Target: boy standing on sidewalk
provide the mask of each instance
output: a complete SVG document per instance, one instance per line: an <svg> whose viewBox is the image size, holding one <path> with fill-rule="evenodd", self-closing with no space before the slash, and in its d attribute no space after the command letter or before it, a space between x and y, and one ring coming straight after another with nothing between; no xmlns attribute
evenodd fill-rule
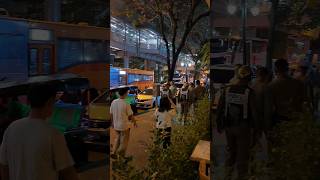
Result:
<svg viewBox="0 0 320 180"><path fill-rule="evenodd" d="M120 89L119 92L120 98L115 100L111 103L110 110L110 114L112 125L116 132L116 138L114 146L113 154L111 156L112 158L116 158L116 154L118 153L122 155L125 155L130 135L130 131L131 121L133 122L134 126L136 126L136 122L133 116L133 112L130 106L125 100L128 94L128 89L124 88L125 89Z"/></svg>

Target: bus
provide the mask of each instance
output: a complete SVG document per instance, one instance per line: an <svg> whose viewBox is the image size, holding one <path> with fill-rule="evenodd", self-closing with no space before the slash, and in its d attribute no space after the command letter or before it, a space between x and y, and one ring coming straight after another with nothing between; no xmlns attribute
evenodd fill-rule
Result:
<svg viewBox="0 0 320 180"><path fill-rule="evenodd" d="M0 82L11 81L25 81L29 77L43 75L62 73L72 73L80 75L89 79L91 86L99 90L109 88L109 29L100 27L89 26L84 23L80 24L69 24L61 22L52 22L6 17L0 17Z"/></svg>
<svg viewBox="0 0 320 180"><path fill-rule="evenodd" d="M211 39L211 51L210 57L211 61L211 65L220 64L243 64L243 52L241 44L241 39L236 37L218 37ZM253 38L248 38L246 43L248 56L250 65L261 66L266 66L266 60L268 41L267 39Z"/></svg>
<svg viewBox="0 0 320 180"><path fill-rule="evenodd" d="M154 83L154 71L143 70L139 69L122 68L116 67L111 67L110 70L110 88L116 88L120 86L124 86L129 85L137 86L141 91L147 88L148 87L153 87Z"/></svg>
<svg viewBox="0 0 320 180"><path fill-rule="evenodd" d="M125 68L127 69L122 69L126 72L127 78L127 85L133 85L137 86L140 90L143 90L148 88L153 87L154 83L154 71L143 70L137 69L131 69Z"/></svg>

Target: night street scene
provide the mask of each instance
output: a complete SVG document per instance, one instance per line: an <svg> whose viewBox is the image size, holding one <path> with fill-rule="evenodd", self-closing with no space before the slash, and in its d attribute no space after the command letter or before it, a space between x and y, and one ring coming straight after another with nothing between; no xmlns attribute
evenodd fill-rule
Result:
<svg viewBox="0 0 320 180"><path fill-rule="evenodd" d="M0 104L1 160L1 179L9 179L50 180L56 179L77 180L106 180L109 176L108 172L109 158L109 145L108 122L92 119L88 110L90 102L98 96L98 92L109 88L109 69L109 30L108 25L109 13L108 9L109 2L102 0L0 0Z"/></svg>
<svg viewBox="0 0 320 180"><path fill-rule="evenodd" d="M209 78L210 46L209 42L210 30L210 11L208 2L200 0L193 1L185 0L154 1L146 0L137 1L125 0L111 0L110 5L110 53L111 57L110 80L110 89L111 93L118 91L121 98L130 103L132 111L126 112L133 124L125 129L119 126L117 119L118 110L121 102L115 100L111 103L110 112L113 116L113 126L110 130L111 178L116 180L129 179L137 180L144 179L157 179L161 180L176 179L197 179L202 178L209 179L210 163L210 127L209 114L210 110L209 91ZM122 92L121 88L129 88L129 95L121 97Z"/></svg>
<svg viewBox="0 0 320 180"><path fill-rule="evenodd" d="M190 180L320 180L320 112L319 108L320 94L320 0L9 0L0 0L0 179L10 180Z"/></svg>
<svg viewBox="0 0 320 180"><path fill-rule="evenodd" d="M232 179L285 180L320 179L319 168L319 91L319 18L320 0L212 0L210 22L212 33L210 40L210 85L211 109L210 118L212 122L211 171L210 176L214 179Z"/></svg>

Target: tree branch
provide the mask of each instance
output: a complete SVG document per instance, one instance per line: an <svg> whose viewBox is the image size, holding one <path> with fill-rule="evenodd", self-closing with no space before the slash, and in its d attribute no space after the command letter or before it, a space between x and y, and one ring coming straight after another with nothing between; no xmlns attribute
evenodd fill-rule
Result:
<svg viewBox="0 0 320 180"><path fill-rule="evenodd" d="M209 11L208 11L204 13L199 15L199 16L195 18L191 24L191 28L199 21L203 18L209 16L211 12Z"/></svg>
<svg viewBox="0 0 320 180"><path fill-rule="evenodd" d="M165 42L167 53L167 62L168 70L170 73L171 67L170 56L170 52L169 43L166 36L164 26L164 18L161 10L160 7L159 3L161 3L157 0L156 0L157 12L159 16L160 20L159 24L160 28L160 32L162 36L162 37Z"/></svg>
<svg viewBox="0 0 320 180"><path fill-rule="evenodd" d="M169 16L171 20L171 27L173 32L172 39L172 57L175 52L176 50L176 44L177 28L178 28L177 25L177 19L175 15L174 14L174 1L171 1L169 11Z"/></svg>
<svg viewBox="0 0 320 180"><path fill-rule="evenodd" d="M183 36L180 44L178 48L176 53L180 53L183 47L184 46L189 33L190 33L194 25L200 20L205 17L210 15L210 11L208 11L204 13L199 15L190 25L192 26L188 27L188 25L185 26L187 26Z"/></svg>

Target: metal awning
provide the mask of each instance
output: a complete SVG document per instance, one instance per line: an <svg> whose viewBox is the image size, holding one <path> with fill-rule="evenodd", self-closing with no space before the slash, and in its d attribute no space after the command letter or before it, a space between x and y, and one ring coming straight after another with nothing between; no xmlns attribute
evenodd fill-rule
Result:
<svg viewBox="0 0 320 180"><path fill-rule="evenodd" d="M41 83L48 83L53 84L60 92L60 90L71 89L74 87L72 86L81 87L89 87L89 80L86 78L73 74L54 74L56 75L39 76L31 77L27 79L28 80L22 82L16 81L6 82L0 83L0 95L5 96L13 96L26 94L28 91L30 86Z"/></svg>

